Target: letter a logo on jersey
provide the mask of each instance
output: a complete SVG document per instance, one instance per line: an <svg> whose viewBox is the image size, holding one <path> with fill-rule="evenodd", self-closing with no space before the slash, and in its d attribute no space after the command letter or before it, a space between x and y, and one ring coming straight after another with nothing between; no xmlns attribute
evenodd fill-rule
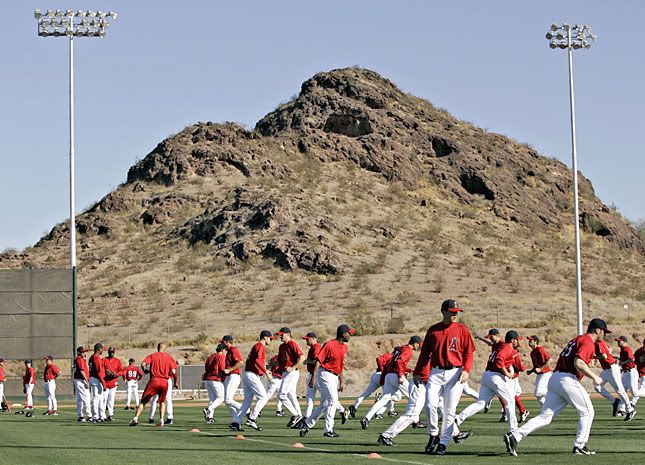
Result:
<svg viewBox="0 0 645 465"><path fill-rule="evenodd" d="M450 351L457 352L458 350L458 339L457 337L453 337L450 341L448 349Z"/></svg>

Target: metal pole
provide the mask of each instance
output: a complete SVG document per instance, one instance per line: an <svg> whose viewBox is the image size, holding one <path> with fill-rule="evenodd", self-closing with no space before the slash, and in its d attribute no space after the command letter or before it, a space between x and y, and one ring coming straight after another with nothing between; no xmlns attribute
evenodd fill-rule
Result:
<svg viewBox="0 0 645 465"><path fill-rule="evenodd" d="M76 248L75 206L75 160L74 147L75 143L74 138L74 50L73 35L69 35L69 40L69 169L70 203L70 264L72 272L72 354L74 358L77 341L77 271ZM73 27L73 22L70 16L70 26Z"/></svg>
<svg viewBox="0 0 645 465"><path fill-rule="evenodd" d="M575 114L574 88L572 49L572 42L571 27L567 27L567 44L569 72L569 86L571 127L572 153L573 188L574 192L574 223L575 245L576 286L577 331L579 335L583 334L583 329L582 322L583 318L582 311L581 269L580 260L580 242L579 219L578 180L576 133Z"/></svg>

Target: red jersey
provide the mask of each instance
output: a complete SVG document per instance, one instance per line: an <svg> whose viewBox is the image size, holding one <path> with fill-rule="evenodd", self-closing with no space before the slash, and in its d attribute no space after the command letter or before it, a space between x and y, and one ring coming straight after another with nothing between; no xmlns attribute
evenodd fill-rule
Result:
<svg viewBox="0 0 645 465"><path fill-rule="evenodd" d="M311 346L310 347L307 355L307 359L313 361L314 363L308 364L307 365L307 370L310 374L314 372L315 366L315 360L317 359L317 356L321 348L320 344L316 342Z"/></svg>
<svg viewBox="0 0 645 465"><path fill-rule="evenodd" d="M406 344L407 345L401 346L390 362L386 367L386 371L389 373L396 373L399 377L399 378L404 376L412 370L408 366L408 365L414 353L414 349L410 345Z"/></svg>
<svg viewBox="0 0 645 465"><path fill-rule="evenodd" d="M203 376L203 380L223 381L225 376L224 372L226 364L226 354L219 352L221 353L215 353L209 356L205 363L205 372Z"/></svg>
<svg viewBox="0 0 645 465"><path fill-rule="evenodd" d="M281 379L283 374L283 370L280 366L278 359L278 355L274 355L270 360L269 363L272 376L275 378Z"/></svg>
<svg viewBox="0 0 645 465"><path fill-rule="evenodd" d="M598 359L603 370L610 369L612 365L616 364L616 359L611 353L609 345L603 340L602 340L595 343L595 352L597 359ZM601 357L605 353L606 358Z"/></svg>
<svg viewBox="0 0 645 465"><path fill-rule="evenodd" d="M4 368L0 366L0 382L4 382L5 378L4 373Z"/></svg>
<svg viewBox="0 0 645 465"><path fill-rule="evenodd" d="M266 368L265 364L266 358L266 351L265 346L262 342L258 341L252 348L247 358L245 367L245 371L253 372L259 376L263 376L266 372Z"/></svg>
<svg viewBox="0 0 645 465"><path fill-rule="evenodd" d="M278 359L279 367L283 372L286 371L286 368L294 366L298 361L299 357L303 355L303 353L296 341L294 339L290 339L288 342L284 342L279 346L278 355Z"/></svg>
<svg viewBox="0 0 645 465"><path fill-rule="evenodd" d="M491 352L485 370L492 372L503 373L502 368L510 369L514 362L516 351L511 344L503 341L500 341L491 346Z"/></svg>
<svg viewBox="0 0 645 465"><path fill-rule="evenodd" d="M394 353L399 349L397 348L396 347L392 353L386 353L379 355L376 359L377 368L376 371L379 372L383 372L383 371L387 365L392 359L394 357Z"/></svg>
<svg viewBox="0 0 645 465"><path fill-rule="evenodd" d="M130 364L122 371L122 376L125 381L141 380L143 376L143 373L141 369L135 365Z"/></svg>
<svg viewBox="0 0 645 465"><path fill-rule="evenodd" d="M424 364L426 359L430 358L431 368L437 368L448 369L462 366L464 371L469 372L472 367L475 349L474 342L470 333L465 325L458 323L453 323L445 324L441 322L430 327L427 332L421 350L420 358Z"/></svg>
<svg viewBox="0 0 645 465"><path fill-rule="evenodd" d="M25 373L23 377L23 384L35 384L36 370L32 367L27 367Z"/></svg>
<svg viewBox="0 0 645 465"><path fill-rule="evenodd" d="M168 354L164 352L156 352L149 355L143 360L143 364L147 365L150 372L150 379L158 378L169 379L174 377L172 371L176 369L177 365L174 359Z"/></svg>
<svg viewBox="0 0 645 465"><path fill-rule="evenodd" d="M226 369L230 369L238 363L244 360L238 348L231 345L227 350L226 359ZM241 372L240 368L236 369L228 374L240 374Z"/></svg>
<svg viewBox="0 0 645 465"><path fill-rule="evenodd" d="M102 357L98 354L94 353L90 358L88 362L89 372L90 376L100 380L102 385L105 385L105 380L104 378L105 374Z"/></svg>
<svg viewBox="0 0 645 465"><path fill-rule="evenodd" d="M60 372L59 368L54 364L50 364L52 365L46 365L43 374L43 378L45 382L49 381L54 380L57 378L60 373Z"/></svg>
<svg viewBox="0 0 645 465"><path fill-rule="evenodd" d="M341 342L336 339L332 339L325 343L318 354L317 358L322 368L336 375L340 375L343 371L344 367L344 362L347 351L347 346L345 343Z"/></svg>
<svg viewBox="0 0 645 465"><path fill-rule="evenodd" d="M75 358L74 365L74 376L73 374L74 379L84 380L88 381L90 376L89 374L89 370L87 362L83 355L79 355ZM84 378L83 373L85 376Z"/></svg>
<svg viewBox="0 0 645 465"><path fill-rule="evenodd" d="M639 375L641 377L645 376L645 346L643 346L638 349L637 350L634 355L636 367L637 367Z"/></svg>
<svg viewBox="0 0 645 465"><path fill-rule="evenodd" d="M123 368L122 363L119 358L113 357L107 357L103 359L104 370L106 370L105 380L106 384L106 388L114 388L118 386L118 378L123 374ZM112 375L108 375L107 372L108 370L114 374Z"/></svg>
<svg viewBox="0 0 645 465"><path fill-rule="evenodd" d="M636 367L634 360L634 354L631 348L625 345L626 346L621 347L619 358L620 362L630 361L626 365L621 365L621 369L624 373Z"/></svg>
<svg viewBox="0 0 645 465"><path fill-rule="evenodd" d="M533 369L541 367L549 360L550 360L550 356L546 350L541 346L537 346L531 351L530 356L532 363ZM547 365L540 373L547 373L551 371L551 367Z"/></svg>
<svg viewBox="0 0 645 465"><path fill-rule="evenodd" d="M430 359L423 361L419 358L415 367L413 371L413 376L419 376L421 381L425 384L427 384L431 369L430 368Z"/></svg>
<svg viewBox="0 0 645 465"><path fill-rule="evenodd" d="M575 374L579 380L584 376L575 368L574 362L576 358L579 358L588 365L595 355L595 344L590 334L584 334L576 337L570 341L561 353L559 357L554 371Z"/></svg>

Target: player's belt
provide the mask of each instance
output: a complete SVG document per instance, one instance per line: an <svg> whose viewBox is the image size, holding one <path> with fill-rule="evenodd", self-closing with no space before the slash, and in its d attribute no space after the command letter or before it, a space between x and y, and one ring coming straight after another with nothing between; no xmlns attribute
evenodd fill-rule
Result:
<svg viewBox="0 0 645 465"><path fill-rule="evenodd" d="M332 371L328 370L324 368L323 369L323 370L335 376L339 376L340 375Z"/></svg>
<svg viewBox="0 0 645 465"><path fill-rule="evenodd" d="M436 368L444 370L449 370L457 368L461 368L461 366L447 365L443 365L445 366L437 366L433 368Z"/></svg>

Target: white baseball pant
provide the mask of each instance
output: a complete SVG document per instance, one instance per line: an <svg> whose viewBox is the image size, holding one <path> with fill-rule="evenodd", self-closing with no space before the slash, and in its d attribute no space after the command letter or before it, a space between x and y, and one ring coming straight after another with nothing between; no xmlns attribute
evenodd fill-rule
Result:
<svg viewBox="0 0 645 465"><path fill-rule="evenodd" d="M357 397L353 405L356 409L360 406L364 399L368 397L378 389L380 385L381 372L374 372L370 377L369 383L364 392Z"/></svg>
<svg viewBox="0 0 645 465"><path fill-rule="evenodd" d="M3 402L4 390L4 382L2 381L0 381L0 402Z"/></svg>
<svg viewBox="0 0 645 465"><path fill-rule="evenodd" d="M365 416L370 421L378 412L386 407L392 398L393 395L398 392L401 387L407 390L408 386L408 382L407 379L403 378L403 383L399 385L399 375L396 373L388 373L385 377L382 394L378 401L371 407Z"/></svg>
<svg viewBox="0 0 645 465"><path fill-rule="evenodd" d="M608 383L618 395L624 405L631 405L627 394L624 388L621 377L620 369L617 364L613 364L609 369L604 369L601 373L602 384L594 386L594 390L599 393L611 403L613 404L615 400L614 396L606 389L605 385Z"/></svg>
<svg viewBox="0 0 645 465"><path fill-rule="evenodd" d="M224 402L224 391L225 393L224 385L221 381L209 380L205 380L204 384L208 394L209 400L207 407L207 414L208 418L213 418L215 408Z"/></svg>
<svg viewBox="0 0 645 465"><path fill-rule="evenodd" d="M545 373L540 373L536 375L534 390L534 395L542 407L545 401L546 395L548 391L548 384L553 372L551 371Z"/></svg>
<svg viewBox="0 0 645 465"><path fill-rule="evenodd" d="M512 385L511 391L514 395L513 400L515 396L519 396L523 393L521 386L519 382L519 377L518 377L511 379Z"/></svg>
<svg viewBox="0 0 645 465"><path fill-rule="evenodd" d="M224 382L225 394L225 398L224 402L228 409L233 422L241 406L239 402L235 401L234 398L236 392L240 385L241 381L241 376L238 374L228 374Z"/></svg>
<svg viewBox="0 0 645 465"><path fill-rule="evenodd" d="M85 413L88 418L92 418L92 414L90 406L90 391L87 384L85 380L78 379L74 379L74 385L76 394L77 412L77 417L83 417L83 410L85 410Z"/></svg>
<svg viewBox="0 0 645 465"><path fill-rule="evenodd" d="M641 397L645 396L645 376L641 376L640 378L639 385L639 397Z"/></svg>
<svg viewBox="0 0 645 465"><path fill-rule="evenodd" d="M256 420L269 399L268 398L266 390L260 376L255 373L248 371L244 371L242 374L242 384L244 392L244 400L233 421L239 424L242 424L242 419L250 407L255 398L256 402L255 406L249 415L249 419Z"/></svg>
<svg viewBox="0 0 645 465"><path fill-rule="evenodd" d="M139 403L139 391L138 393L139 387L137 380L127 380L126 383L126 407L130 407L132 401L134 398L134 402L135 408Z"/></svg>
<svg viewBox="0 0 645 465"><path fill-rule="evenodd" d="M56 384L55 380L52 380L44 382L44 390L47 401L48 411L56 411L57 409L56 388Z"/></svg>
<svg viewBox="0 0 645 465"><path fill-rule="evenodd" d="M282 380L278 393L278 398L283 404L286 409L294 416L302 417L302 411L297 399L297 385L300 377L299 370L292 370L291 372L283 371Z"/></svg>
<svg viewBox="0 0 645 465"><path fill-rule="evenodd" d="M306 425L310 430L313 427L324 411L325 415L325 425L324 432L332 432L334 427L334 418L336 410L340 407L341 408L338 397L339 377L336 375L321 368L317 374L317 383L320 394L320 403L318 407L314 409L310 417L307 418Z"/></svg>
<svg viewBox="0 0 645 465"><path fill-rule="evenodd" d="M436 435L433 431L438 425L438 410L440 397L443 397L443 412L440 443L446 447L453 435L456 411L463 389L463 383L458 382L462 372L462 368L454 368L446 370L434 367L431 371L430 376L428 380L426 392L430 415L429 422L429 434Z"/></svg>
<svg viewBox="0 0 645 465"><path fill-rule="evenodd" d="M623 371L622 376L622 380L625 391L630 392L632 397L631 402L632 405L635 406L639 399L639 394L640 394L638 386L639 377L638 372L635 367L627 371ZM625 406L621 403L620 411L624 410Z"/></svg>
<svg viewBox="0 0 645 465"><path fill-rule="evenodd" d="M29 408L33 408L33 391L35 384L26 384L24 385L25 393L25 407Z"/></svg>
<svg viewBox="0 0 645 465"><path fill-rule="evenodd" d="M173 378L168 378L168 389L165 402L166 408L166 419L173 419L173 402L172 398L173 388ZM151 400L150 407L150 419L154 420L155 415L159 396L155 395Z"/></svg>
<svg viewBox="0 0 645 465"><path fill-rule="evenodd" d="M89 383L90 383L91 396L92 414L92 418L95 420L102 420L106 418L105 412L106 406L106 402L105 389L101 383L100 380L94 377L90 377Z"/></svg>
<svg viewBox="0 0 645 465"><path fill-rule="evenodd" d="M278 391L282 382L282 379L277 377L273 377L269 383L267 389L267 396L270 400L274 394ZM276 405L276 411L282 411L282 403L279 398L277 398Z"/></svg>
<svg viewBox="0 0 645 465"><path fill-rule="evenodd" d="M548 386L548 392L541 413L527 422L513 433L515 439L519 442L534 431L548 425L567 405L571 405L577 410L579 417L577 432L574 447L584 447L588 441L595 412L589 395L575 375L561 372L554 372Z"/></svg>
<svg viewBox="0 0 645 465"><path fill-rule="evenodd" d="M420 414L423 410L427 400L426 391L426 386L421 382L418 386L413 383L409 383L408 388L408 401L405 413L397 418L397 419L387 430L382 433L383 436L392 439L402 432L413 423L418 423Z"/></svg>
<svg viewBox="0 0 645 465"><path fill-rule="evenodd" d="M306 380L306 403L305 416L306 418L310 417L313 411L317 392L318 390L318 386L316 383L313 388L309 386L311 379L311 373L308 373Z"/></svg>
<svg viewBox="0 0 645 465"><path fill-rule="evenodd" d="M476 400L478 400L479 396L479 392L469 386L468 382L465 382L463 388L463 395L469 396L470 397Z"/></svg>
<svg viewBox="0 0 645 465"><path fill-rule="evenodd" d="M486 404L496 396L501 397L506 403L506 416L510 432L517 430L517 419L515 413L515 399L516 380L506 378L503 374L489 371L485 371L482 376L478 400L467 407L456 417L453 435L459 434L459 430L457 426L462 424L465 420L484 409Z"/></svg>
<svg viewBox="0 0 645 465"><path fill-rule="evenodd" d="M107 415L111 417L114 417L115 396L117 389L118 386L116 386L112 388L106 388L106 392L105 393L106 397L106 401Z"/></svg>

